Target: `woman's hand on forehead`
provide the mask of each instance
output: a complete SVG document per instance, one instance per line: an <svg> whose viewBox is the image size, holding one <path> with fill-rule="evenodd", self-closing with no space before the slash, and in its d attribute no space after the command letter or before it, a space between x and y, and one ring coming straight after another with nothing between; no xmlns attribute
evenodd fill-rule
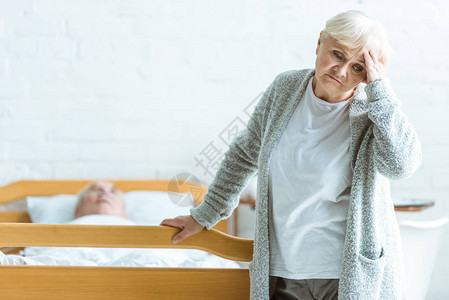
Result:
<svg viewBox="0 0 449 300"><path fill-rule="evenodd" d="M367 84L369 84L385 76L385 66L381 60L379 60L379 58L374 56L370 51L365 51L364 54L365 64L366 68Z"/></svg>

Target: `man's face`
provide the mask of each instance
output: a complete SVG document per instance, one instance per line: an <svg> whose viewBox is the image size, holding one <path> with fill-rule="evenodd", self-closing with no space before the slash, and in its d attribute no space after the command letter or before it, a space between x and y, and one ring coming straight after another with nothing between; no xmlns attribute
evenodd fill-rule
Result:
<svg viewBox="0 0 449 300"><path fill-rule="evenodd" d="M315 65L316 69L316 73L314 77L313 84L315 95L320 98L329 102L337 102L345 100L352 96L353 92L360 83L366 81L366 73L363 53L357 55L356 52L338 44L337 40L331 37L321 40L321 34L316 51L317 56Z"/></svg>
<svg viewBox="0 0 449 300"><path fill-rule="evenodd" d="M77 208L75 212L75 218L87 215L96 214L102 214L118 216L122 217L126 217L124 203L121 197L122 193L119 191L115 185L109 182L96 182L86 191L85 195L80 204Z"/></svg>

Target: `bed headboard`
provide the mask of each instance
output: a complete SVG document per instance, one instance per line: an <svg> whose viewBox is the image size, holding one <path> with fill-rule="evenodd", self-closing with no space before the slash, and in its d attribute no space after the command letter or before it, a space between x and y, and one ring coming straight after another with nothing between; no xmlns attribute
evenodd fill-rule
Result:
<svg viewBox="0 0 449 300"><path fill-rule="evenodd" d="M181 185L173 187L170 180L159 179L157 180L127 180L121 179L117 180L103 179L92 179L88 180L22 180L0 187L0 205L10 203L28 196L48 196L60 194L76 194L89 183L99 180L113 182L122 192L137 191L161 191L182 193L191 192L193 196L196 205L202 202L203 198L207 191L207 187L190 182L186 182ZM6 222L29 223L31 220L27 212L19 211L5 211L0 213L0 222ZM227 220L221 220L214 228L226 233L228 233L228 224Z"/></svg>
<svg viewBox="0 0 449 300"><path fill-rule="evenodd" d="M197 204L201 203L203 198L207 191L207 187L190 182L177 186L175 191L174 189L169 187L170 180L120 180L98 179L93 179L89 180L22 180L0 187L0 205L3 204L9 203L27 196L47 196L61 194L76 194L89 183L100 180L112 182L120 189L124 192L139 190L144 191L161 191L185 193L186 192L192 192L194 199Z"/></svg>

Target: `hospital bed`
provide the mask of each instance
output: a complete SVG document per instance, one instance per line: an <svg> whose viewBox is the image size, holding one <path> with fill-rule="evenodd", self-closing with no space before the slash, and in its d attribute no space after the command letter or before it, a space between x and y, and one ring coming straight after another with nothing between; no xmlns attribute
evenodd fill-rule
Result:
<svg viewBox="0 0 449 300"><path fill-rule="evenodd" d="M122 267L48 266L22 265L0 265L0 287L2 299L249 299L249 271L245 268L168 268ZM5 253L19 253L22 247L96 247L119 248L176 248L204 250L219 256L236 261L247 262L252 261L253 240L239 238L227 235L227 222L217 224L216 229L205 230L175 245L170 242L179 229L163 226L70 225L64 224L43 224L31 223L31 218L27 211L1 211L0 216L0 246ZM0 188L0 205L10 203L28 196L45 196L61 194L75 194L93 180L26 180L16 182ZM118 186L123 192L136 191L167 191L168 180L109 180ZM196 192L199 197L195 197L196 202L201 202L206 190L204 186L197 186ZM191 191L191 185L182 185L177 192L182 193Z"/></svg>

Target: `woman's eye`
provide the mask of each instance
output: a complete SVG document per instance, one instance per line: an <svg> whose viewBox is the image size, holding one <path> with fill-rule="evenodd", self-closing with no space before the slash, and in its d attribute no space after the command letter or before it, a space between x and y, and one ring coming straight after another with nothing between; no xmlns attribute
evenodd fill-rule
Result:
<svg viewBox="0 0 449 300"><path fill-rule="evenodd" d="M353 68L356 72L362 72L363 71L363 67L359 65L354 65Z"/></svg>
<svg viewBox="0 0 449 300"><path fill-rule="evenodd" d="M336 58L340 60L344 59L343 58L338 52L334 51L333 53Z"/></svg>

